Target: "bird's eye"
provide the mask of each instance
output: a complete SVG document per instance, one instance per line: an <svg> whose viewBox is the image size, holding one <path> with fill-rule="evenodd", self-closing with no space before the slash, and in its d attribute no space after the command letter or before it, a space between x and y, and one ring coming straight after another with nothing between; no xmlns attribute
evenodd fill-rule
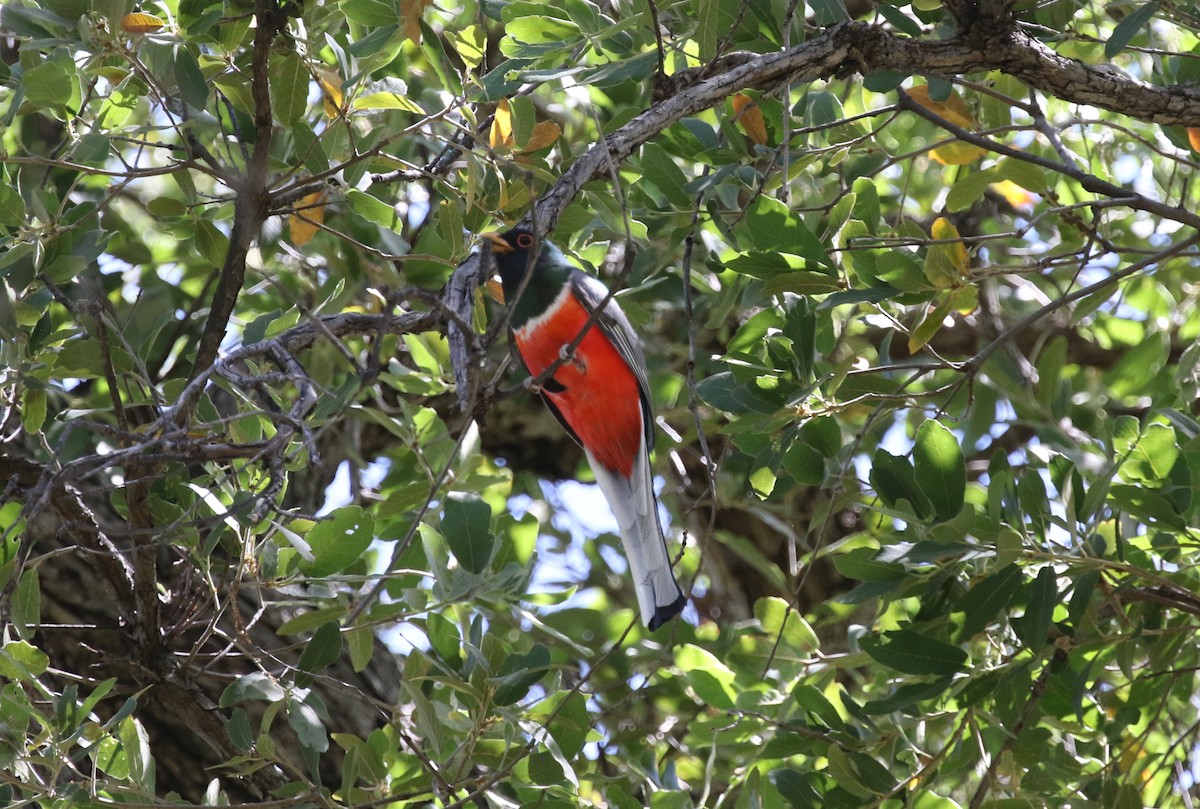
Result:
<svg viewBox="0 0 1200 809"><path fill-rule="evenodd" d="M532 247L534 243L534 239L532 235L527 233L521 233L516 238L516 243L519 248L527 249Z"/></svg>

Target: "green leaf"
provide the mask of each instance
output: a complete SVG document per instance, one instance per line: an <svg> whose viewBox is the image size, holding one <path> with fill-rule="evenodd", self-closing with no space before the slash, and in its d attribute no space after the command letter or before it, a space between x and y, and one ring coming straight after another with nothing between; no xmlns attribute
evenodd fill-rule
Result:
<svg viewBox="0 0 1200 809"><path fill-rule="evenodd" d="M762 598L755 602L754 613L766 634L771 637L780 637L780 643L796 655L817 650L820 642L813 629L801 614L791 607L784 599L774 596Z"/></svg>
<svg viewBox="0 0 1200 809"><path fill-rule="evenodd" d="M824 246L812 231L782 202L766 195L761 195L747 208L746 230L754 249L767 252L780 251L799 255L807 261L823 265L831 270L835 269Z"/></svg>
<svg viewBox="0 0 1200 809"><path fill-rule="evenodd" d="M508 100L511 119L512 133L515 146L520 149L529 141L536 123L536 108L528 96L518 95Z"/></svg>
<svg viewBox="0 0 1200 809"><path fill-rule="evenodd" d="M19 193L9 182L0 183L0 226L17 227L23 223L27 212L26 206Z"/></svg>
<svg viewBox="0 0 1200 809"><path fill-rule="evenodd" d="M490 505L477 494L469 492L452 492L447 495L443 508L441 530L451 551L462 567L476 574L482 573L490 562L496 543L496 538L491 530L492 511Z"/></svg>
<svg viewBox="0 0 1200 809"><path fill-rule="evenodd" d="M867 800L875 796L873 791L866 786L853 762L840 745L835 743L828 746L826 755L829 773L839 787L860 799Z"/></svg>
<svg viewBox="0 0 1200 809"><path fill-rule="evenodd" d="M730 36L736 8L730 0L699 0L697 12L697 25L696 38L699 48L700 62L707 63L716 57L718 44L722 38Z"/></svg>
<svg viewBox="0 0 1200 809"><path fill-rule="evenodd" d="M24 71L22 84L27 102L37 108L60 108L67 104L78 87L77 74L60 61L48 61Z"/></svg>
<svg viewBox="0 0 1200 809"><path fill-rule="evenodd" d="M244 709L237 707L232 711L226 730L230 740L239 752L247 753L252 749L254 739L247 714Z"/></svg>
<svg viewBox="0 0 1200 809"><path fill-rule="evenodd" d="M270 62L269 83L271 101L275 118L287 127L303 117L307 107L310 75L303 62L297 55L291 53L275 54Z"/></svg>
<svg viewBox="0 0 1200 809"><path fill-rule="evenodd" d="M76 162L86 165L101 166L108 159L110 151L110 141L109 137L99 132L91 132L80 138L72 151L72 159Z"/></svg>
<svg viewBox="0 0 1200 809"><path fill-rule="evenodd" d="M424 110L406 95L394 90L387 90L357 97L354 101L353 108L356 112L374 110L398 110L424 116Z"/></svg>
<svg viewBox="0 0 1200 809"><path fill-rule="evenodd" d="M734 687L735 674L709 651L693 644L681 644L675 648L675 665L683 672L688 683L706 706L719 710L730 710L734 707L738 691Z"/></svg>
<svg viewBox="0 0 1200 809"><path fill-rule="evenodd" d="M313 561L307 567L308 573L315 577L327 576L341 571L358 561L374 538L374 520L371 514L356 506L347 506L334 511L329 518L318 523L310 530L305 538L313 554Z"/></svg>
<svg viewBox="0 0 1200 809"><path fill-rule="evenodd" d="M205 219L196 220L195 244L198 250L209 262L213 267L221 268L224 264L229 248L229 238L212 222Z"/></svg>
<svg viewBox="0 0 1200 809"><path fill-rule="evenodd" d="M921 519L927 518L932 512L932 506L922 487L918 486L914 468L905 457L894 456L882 449L877 449L872 461L870 476L870 483L887 505L894 508L903 500L908 502L914 515Z"/></svg>
<svg viewBox="0 0 1200 809"><path fill-rule="evenodd" d="M960 648L907 629L883 634L880 638L864 638L859 642L865 652L878 662L894 670L909 674L922 675L950 676L963 670L968 659L967 651Z"/></svg>
<svg viewBox="0 0 1200 809"><path fill-rule="evenodd" d="M826 478L825 459L816 449L801 441L796 441L788 449L784 455L782 461L784 467L797 483L809 485L821 485Z"/></svg>
<svg viewBox="0 0 1200 809"><path fill-rule="evenodd" d="M18 637L28 640L33 637L39 628L41 617L41 589L38 570L31 567L22 574L11 596L11 619Z"/></svg>
<svg viewBox="0 0 1200 809"><path fill-rule="evenodd" d="M879 279L904 292L931 292L934 288L927 278L921 265L909 254L896 250L891 250L878 256L876 263L875 274Z"/></svg>
<svg viewBox="0 0 1200 809"><path fill-rule="evenodd" d="M323 753L327 751L329 746L328 734L320 718L314 708L307 703L289 699L286 708L288 722L296 734L297 738L302 746L316 753Z"/></svg>
<svg viewBox="0 0 1200 809"><path fill-rule="evenodd" d="M550 665L550 652L543 644L535 644L527 653L508 656L495 676L491 680L497 687L493 700L494 704L500 707L513 704L525 697L531 687L543 678Z"/></svg>
<svg viewBox="0 0 1200 809"><path fill-rule="evenodd" d="M926 309L919 324L913 328L908 340L907 347L910 354L915 354L925 347L932 338L943 326L946 318L954 307L955 300L952 295L944 293L939 296L937 305L931 309Z"/></svg>
<svg viewBox="0 0 1200 809"><path fill-rule="evenodd" d="M742 383L730 372L721 372L710 376L700 381L696 386L698 395L705 401L714 407L732 413L739 414L752 412L765 413L774 413L782 403L775 398L770 397L766 392L753 383Z"/></svg>
<svg viewBox="0 0 1200 809"><path fill-rule="evenodd" d="M373 656L375 640L374 629L370 626L358 626L347 630L344 635L349 651L352 668L357 673L364 671L369 664Z"/></svg>
<svg viewBox="0 0 1200 809"><path fill-rule="evenodd" d="M1140 485L1124 484L1113 484L1109 490L1109 501L1119 509L1143 520L1159 522L1176 529L1183 530L1188 526L1173 502L1159 492Z"/></svg>
<svg viewBox="0 0 1200 809"><path fill-rule="evenodd" d="M1125 481L1132 483L1141 483L1158 488L1168 478L1180 455L1180 449L1177 443L1175 431L1172 426L1157 422L1149 425L1131 444L1123 440L1114 440L1116 452L1125 458L1120 466L1120 474Z"/></svg>
<svg viewBox="0 0 1200 809"><path fill-rule="evenodd" d="M402 229L403 225L395 209L390 205L371 195L355 189L347 191L347 202L353 211L376 225L398 232Z"/></svg>
<svg viewBox="0 0 1200 809"><path fill-rule="evenodd" d="M906 569L900 564L879 561L875 558L876 552L873 548L860 547L834 556L834 563L839 572L849 578L861 581L883 582L896 581L904 577Z"/></svg>
<svg viewBox="0 0 1200 809"><path fill-rule="evenodd" d="M862 221L871 234L878 235L878 229L882 220L879 195L874 180L868 177L859 177L854 182L852 188L855 195L855 202L851 214L852 218Z"/></svg>
<svg viewBox="0 0 1200 809"><path fill-rule="evenodd" d="M648 143L642 146L641 165L643 178L653 185L666 196L669 202L681 208L688 208L691 204L691 196L685 188L688 181L686 176L666 151L655 143Z"/></svg>
<svg viewBox="0 0 1200 809"><path fill-rule="evenodd" d="M22 426L27 434L34 435L41 431L47 415L47 396L45 388L29 386L22 392L21 401L21 414Z"/></svg>
<svg viewBox="0 0 1200 809"><path fill-rule="evenodd" d="M1038 400L1048 412L1054 412L1062 380L1062 373L1068 354L1066 339L1060 335L1050 339L1037 357L1036 366L1038 373L1036 388Z"/></svg>
<svg viewBox="0 0 1200 809"><path fill-rule="evenodd" d="M1028 646L1035 649L1042 647L1047 641L1047 633L1058 598L1056 575L1051 566L1045 566L1039 572L1029 591L1029 599L1024 615L1013 619L1013 625L1019 638Z"/></svg>
<svg viewBox="0 0 1200 809"><path fill-rule="evenodd" d="M799 683L792 691L791 696L808 714L814 717L831 729L841 729L844 725L844 721L834 705L829 700L820 689L805 683Z"/></svg>
<svg viewBox="0 0 1200 809"><path fill-rule="evenodd" d="M270 702L276 702L283 699L287 695L285 691L276 680L265 673L256 671L242 676L235 680L223 691L219 701L219 706L223 708L231 707L247 700L260 700Z"/></svg>
<svg viewBox="0 0 1200 809"><path fill-rule="evenodd" d="M962 211L969 207L982 197L988 186L998 180L997 172L993 169L971 172L956 181L947 194L945 205L946 209L952 212Z"/></svg>
<svg viewBox="0 0 1200 809"><path fill-rule="evenodd" d="M964 619L959 634L960 639L965 641L984 630L997 614L1009 605L1021 586L1023 578L1020 568L1015 564L1010 563L977 583L958 601L955 611L964 612Z"/></svg>
<svg viewBox="0 0 1200 809"><path fill-rule="evenodd" d="M179 45L175 48L174 63L174 71L176 80L182 100L190 106L201 110L206 107L209 93L209 85L200 68L196 58L188 48Z"/></svg>
<svg viewBox="0 0 1200 809"><path fill-rule="evenodd" d="M932 418L924 422L918 429L913 453L916 478L920 481L920 486L932 505L936 521L943 522L952 519L961 511L964 502L966 483L966 466L964 456L957 440L950 430Z"/></svg>
<svg viewBox="0 0 1200 809"><path fill-rule="evenodd" d="M461 647L461 640L457 626L447 618L439 613L432 613L428 616L426 630L430 645L439 658L453 669L458 669L462 662Z"/></svg>
<svg viewBox="0 0 1200 809"><path fill-rule="evenodd" d="M304 649L297 663L297 667L300 671L311 674L319 672L338 660L341 653L342 643L340 627L336 621L330 621L318 628Z"/></svg>
<svg viewBox="0 0 1200 809"><path fill-rule="evenodd" d="M1151 0L1125 16L1115 27L1105 44L1104 51L1106 57L1111 59L1124 50L1129 43L1153 18L1157 14L1160 4L1159 0Z"/></svg>
<svg viewBox="0 0 1200 809"><path fill-rule="evenodd" d="M1008 180L1029 191L1040 194L1044 194L1048 187L1047 177L1044 169L1027 161L1009 157L1005 157L998 162L994 169L999 179Z"/></svg>
<svg viewBox="0 0 1200 809"><path fill-rule="evenodd" d="M35 679L46 671L49 665L49 657L38 648L23 640L6 642L0 649L0 677L16 681L23 681Z"/></svg>
<svg viewBox="0 0 1200 809"><path fill-rule="evenodd" d="M824 805L823 799L810 781L810 775L791 768L784 768L772 769L768 776L772 784L784 799L795 809L811 809Z"/></svg>
<svg viewBox="0 0 1200 809"><path fill-rule="evenodd" d="M348 19L372 28L378 29L396 25L398 17L398 11L395 4L381 0L343 0L338 5Z"/></svg>

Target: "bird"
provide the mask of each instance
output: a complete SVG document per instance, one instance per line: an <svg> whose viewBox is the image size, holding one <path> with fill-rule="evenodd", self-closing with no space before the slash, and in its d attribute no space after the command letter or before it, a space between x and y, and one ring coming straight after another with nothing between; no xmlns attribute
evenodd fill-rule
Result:
<svg viewBox="0 0 1200 809"><path fill-rule="evenodd" d="M485 233L500 276L504 300L510 308L509 339L534 382L557 360L562 362L544 382L532 386L573 439L582 446L595 477L616 519L634 583L642 622L653 632L682 611L687 601L675 577L660 519L649 458L654 442L653 416L644 353L635 331L602 282L572 265L558 247L521 226L502 233Z"/></svg>

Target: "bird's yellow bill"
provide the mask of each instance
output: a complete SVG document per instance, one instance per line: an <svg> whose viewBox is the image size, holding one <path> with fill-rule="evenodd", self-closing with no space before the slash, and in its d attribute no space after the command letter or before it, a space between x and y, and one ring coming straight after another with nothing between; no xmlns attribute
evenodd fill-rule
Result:
<svg viewBox="0 0 1200 809"><path fill-rule="evenodd" d="M508 253L513 252L514 248L498 233L494 232L485 232L480 236L491 243L491 252L496 253Z"/></svg>
<svg viewBox="0 0 1200 809"><path fill-rule="evenodd" d="M491 252L501 254L513 252L514 248L497 232L484 232L480 237L490 243ZM485 280L485 285L490 295L497 303L504 304L505 302L502 285L498 278L494 277Z"/></svg>

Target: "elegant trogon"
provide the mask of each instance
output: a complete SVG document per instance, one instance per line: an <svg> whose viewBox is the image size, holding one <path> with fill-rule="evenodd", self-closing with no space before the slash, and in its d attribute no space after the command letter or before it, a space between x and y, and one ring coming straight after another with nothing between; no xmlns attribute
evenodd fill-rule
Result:
<svg viewBox="0 0 1200 809"><path fill-rule="evenodd" d="M531 231L518 227L502 234L486 233L499 271L505 301L510 307L510 338L528 371L535 379L561 357L565 359L538 390L550 410L585 451L594 474L618 522L644 625L654 630L679 613L687 602L674 576L658 512L649 458L654 438L652 409L643 352L638 337L622 312L601 282L573 266L556 246L544 240L539 243ZM567 351L587 325L586 332L573 351Z"/></svg>

